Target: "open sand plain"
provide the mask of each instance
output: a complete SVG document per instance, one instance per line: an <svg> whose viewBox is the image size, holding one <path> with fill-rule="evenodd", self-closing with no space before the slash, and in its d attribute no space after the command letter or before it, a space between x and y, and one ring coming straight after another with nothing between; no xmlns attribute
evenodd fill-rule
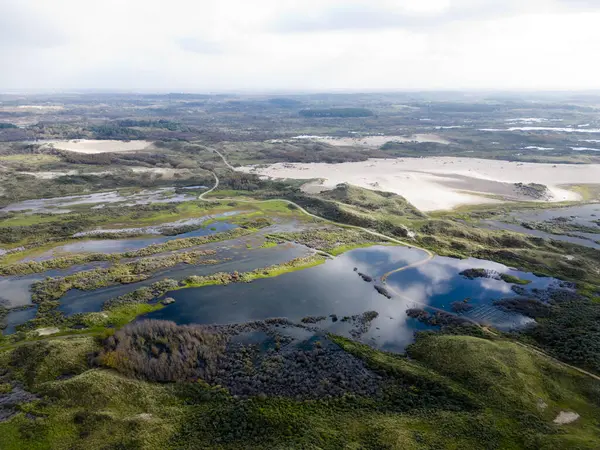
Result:
<svg viewBox="0 0 600 450"><path fill-rule="evenodd" d="M51 146L57 149L70 151L79 153L92 154L115 152L124 152L142 150L152 145L152 142L140 140L127 141L109 140L97 140L77 139L79 140L53 141L48 141L45 145Z"/></svg>
<svg viewBox="0 0 600 450"><path fill-rule="evenodd" d="M347 183L370 189L393 192L403 196L415 206L424 211L450 209L462 205L500 202L499 197L509 200L534 200L515 189L515 183L535 183L547 185L550 197L542 201L575 201L580 199L579 195L560 186L572 184L600 184L600 164L583 165L526 163L454 157L433 157L426 158L372 159L367 161L335 164L317 163L279 163L264 167L245 166L241 170L276 179L319 179L320 181L307 184L306 189L313 190L332 188L340 183ZM497 196L490 198L483 195Z"/></svg>

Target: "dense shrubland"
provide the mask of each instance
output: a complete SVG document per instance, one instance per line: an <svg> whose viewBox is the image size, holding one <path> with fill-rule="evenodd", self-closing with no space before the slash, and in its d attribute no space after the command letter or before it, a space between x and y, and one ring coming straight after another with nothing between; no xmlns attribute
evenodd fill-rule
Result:
<svg viewBox="0 0 600 450"><path fill-rule="evenodd" d="M216 375L218 360L225 350L226 336L218 332L193 326L179 326L171 322L153 321L145 321L129 325L106 339L102 350L97 359L100 364L117 370L124 375L155 381L163 382L204 380L212 381Z"/></svg>

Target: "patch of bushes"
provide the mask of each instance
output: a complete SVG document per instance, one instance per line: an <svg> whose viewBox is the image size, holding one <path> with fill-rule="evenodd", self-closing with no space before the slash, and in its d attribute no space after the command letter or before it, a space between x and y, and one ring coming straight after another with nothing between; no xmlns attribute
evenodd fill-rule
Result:
<svg viewBox="0 0 600 450"><path fill-rule="evenodd" d="M205 380L212 380L216 373L218 360L225 350L226 338L222 334L199 327L189 326L179 326L172 322L147 320L128 325L106 339L102 350L96 359L99 364L112 368L128 376L162 382Z"/></svg>

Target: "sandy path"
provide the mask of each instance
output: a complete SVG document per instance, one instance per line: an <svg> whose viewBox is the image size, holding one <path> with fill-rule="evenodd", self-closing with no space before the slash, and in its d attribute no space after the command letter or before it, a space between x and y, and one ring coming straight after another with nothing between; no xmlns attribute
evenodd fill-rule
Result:
<svg viewBox="0 0 600 450"><path fill-rule="evenodd" d="M513 189L512 183L538 183L547 185L553 196L552 201L580 200L579 194L558 187L567 184L600 183L600 164L580 165L523 163L467 158L443 157L427 158L373 159L367 161L336 164L315 163L307 164L277 163L266 168L244 167L238 170L275 178L310 179L324 179L323 185L329 187L345 182L365 188L393 192L403 196L418 208L424 211L447 209L466 204L479 204L499 201L475 195L479 193L506 196L508 191Z"/></svg>

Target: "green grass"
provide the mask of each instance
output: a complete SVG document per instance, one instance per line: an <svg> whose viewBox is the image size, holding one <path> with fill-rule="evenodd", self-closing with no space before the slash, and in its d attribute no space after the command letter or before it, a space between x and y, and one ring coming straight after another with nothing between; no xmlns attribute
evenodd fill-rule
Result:
<svg viewBox="0 0 600 450"><path fill-rule="evenodd" d="M600 184L584 184L580 185L570 185L560 186L573 191L581 195L583 201L587 202L596 201L600 201Z"/></svg>
<svg viewBox="0 0 600 450"><path fill-rule="evenodd" d="M327 251L334 256L338 256L344 253L355 249L372 247L374 245L396 245L389 243L379 243L372 242L368 243L362 243L350 244L338 246Z"/></svg>
<svg viewBox="0 0 600 450"><path fill-rule="evenodd" d="M285 274L306 269L320 265L326 262L327 258L319 254L309 255L310 256L296 258L285 263L254 270L250 272L238 273L234 276L228 273L220 273L204 276L193 276L185 280L185 284L178 287L177 289L195 288L216 285L225 285L234 282L251 282L258 279L271 278Z"/></svg>
<svg viewBox="0 0 600 450"><path fill-rule="evenodd" d="M511 275L502 273L501 275L500 273L500 278L507 283L522 285L527 285L531 283L531 281L529 280L522 279L516 276Z"/></svg>
<svg viewBox="0 0 600 450"><path fill-rule="evenodd" d="M297 232L274 233L267 236L267 239L277 242L292 241L319 250L336 255L336 256L352 249L367 247L381 243L381 239L377 238L370 234L356 229L345 229L341 227L329 227L325 228L308 229L308 230Z"/></svg>
<svg viewBox="0 0 600 450"><path fill-rule="evenodd" d="M330 336L345 351L357 356L386 380L386 396L375 401L351 395L338 399L306 401L274 397L256 397L245 400L232 398L220 388L212 388L201 382L162 384L127 378L110 370L89 368L86 355L99 345L91 337L41 342L0 354L0 362L7 366L11 377L23 380L46 401L22 405L22 411L38 416L36 420L27 419L22 413L1 424L2 449L84 448L88 449L123 448L153 449L157 448L238 449L282 448L291 449L421 449L434 448L476 450L483 449L596 449L600 431L597 419L600 407L589 400L600 392L598 384L508 341L429 334L420 338L409 350L411 358L385 353L345 338ZM552 423L559 411L577 411L582 417L570 425L559 426ZM457 399L471 405L458 410L450 406ZM64 373L72 374L69 379L57 379Z"/></svg>
<svg viewBox="0 0 600 450"><path fill-rule="evenodd" d="M134 320L138 316L146 314L162 309L164 306L160 303L148 304L150 303L135 303L115 306L101 312L96 312L84 314L81 321L91 329L102 329L109 325L119 328Z"/></svg>

